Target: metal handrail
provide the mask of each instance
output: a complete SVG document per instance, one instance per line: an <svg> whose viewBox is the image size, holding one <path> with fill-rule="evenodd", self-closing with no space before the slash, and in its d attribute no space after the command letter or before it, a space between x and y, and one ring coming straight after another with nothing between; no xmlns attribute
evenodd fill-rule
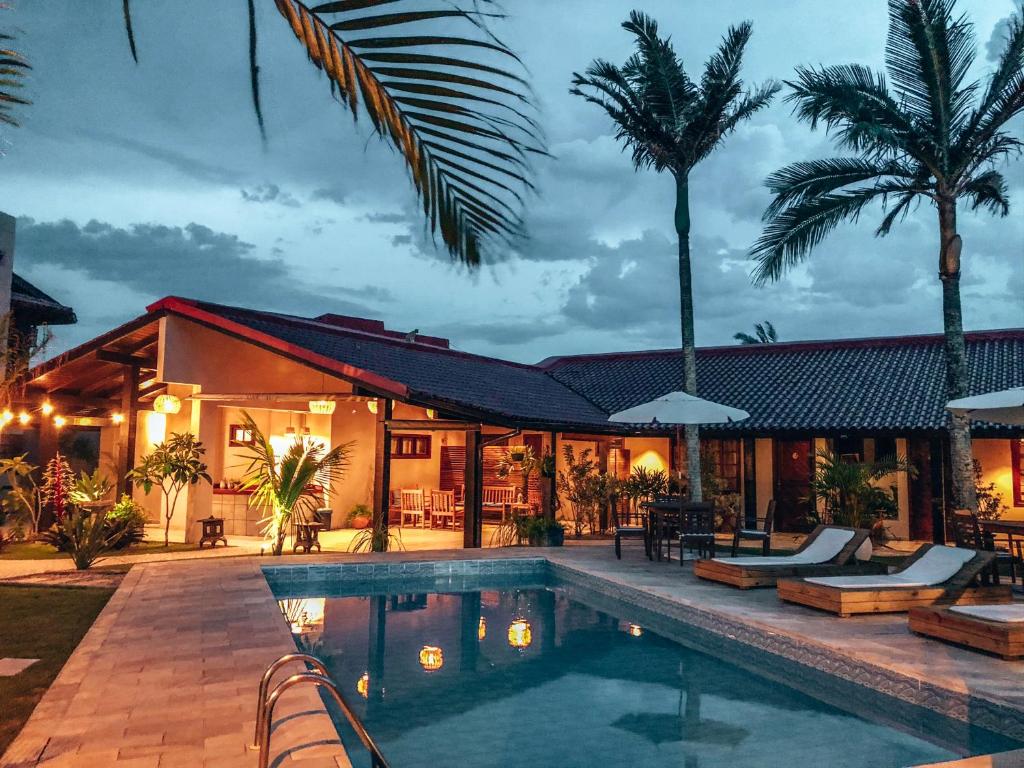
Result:
<svg viewBox="0 0 1024 768"><path fill-rule="evenodd" d="M261 720L257 722L257 740L260 750L258 768L268 768L269 760L270 725L272 721L274 709L278 700L290 688L303 683L311 683L329 691L371 756L371 768L390 768L377 745L367 731L359 718L351 709L334 682L327 676L311 672L302 672L290 676L277 685L267 700Z"/></svg>
<svg viewBox="0 0 1024 768"><path fill-rule="evenodd" d="M292 652L282 656L268 666L262 677L259 688L254 739L250 749L259 749L261 745L260 738L260 724L265 714L269 684L274 674L281 668L289 663L299 661L309 664L313 667L322 675L327 676L328 672L326 667L320 659L309 654L297 652Z"/></svg>

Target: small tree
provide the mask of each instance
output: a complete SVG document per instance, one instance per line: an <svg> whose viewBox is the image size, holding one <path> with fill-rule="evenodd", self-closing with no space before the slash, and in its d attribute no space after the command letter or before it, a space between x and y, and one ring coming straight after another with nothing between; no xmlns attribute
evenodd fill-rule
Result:
<svg viewBox="0 0 1024 768"><path fill-rule="evenodd" d="M565 444L562 449L566 468L558 473L557 490L564 495L570 506L573 514L574 533L577 538L582 536L584 525L589 523L592 530L595 507L598 502L598 475L596 463L592 456L592 449L587 448L576 454L571 444Z"/></svg>
<svg viewBox="0 0 1024 768"><path fill-rule="evenodd" d="M828 449L817 452L815 470L810 485L812 498L823 502L824 514L819 516L816 510L812 512L813 522L859 528L872 526L878 519L893 516L898 511L894 486L887 490L879 487L876 483L892 473L906 472L912 476L916 476L916 469L906 458L897 456L885 457L875 462L852 462L844 460Z"/></svg>
<svg viewBox="0 0 1024 768"><path fill-rule="evenodd" d="M1 501L4 512L10 517L29 520L32 534L38 534L43 508L41 489L36 481L37 466L26 461L27 453L11 458L0 459L0 475L6 476L9 489L4 495Z"/></svg>
<svg viewBox="0 0 1024 768"><path fill-rule="evenodd" d="M983 478L983 468L980 461L973 459L973 473L978 503L978 518L985 520L997 520L1009 510L1004 503L1002 495L998 491L998 487L994 482L984 483Z"/></svg>
<svg viewBox="0 0 1024 768"><path fill-rule="evenodd" d="M173 433L170 439L155 446L152 452L142 457L140 463L128 473L127 480L143 488L147 496L155 486L160 488L164 500L165 536L165 546L169 546L169 527L180 493L187 487L196 485L201 481L212 482L203 459L205 449L192 433Z"/></svg>

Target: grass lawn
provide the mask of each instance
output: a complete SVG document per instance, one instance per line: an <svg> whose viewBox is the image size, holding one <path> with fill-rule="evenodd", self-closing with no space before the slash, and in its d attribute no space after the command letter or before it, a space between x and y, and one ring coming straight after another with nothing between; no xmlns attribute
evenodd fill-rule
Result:
<svg viewBox="0 0 1024 768"><path fill-rule="evenodd" d="M39 658L38 662L12 677L0 677L0 755L4 752L112 594L115 590L97 588L13 586L0 586L0 657Z"/></svg>
<svg viewBox="0 0 1024 768"><path fill-rule="evenodd" d="M35 560L68 559L69 555L57 551L50 545L37 542L17 543L7 546L0 554L0 561L7 560ZM174 553L195 550L197 545L185 543L172 542L165 548L162 542L150 541L145 541L122 550L110 552L110 556Z"/></svg>

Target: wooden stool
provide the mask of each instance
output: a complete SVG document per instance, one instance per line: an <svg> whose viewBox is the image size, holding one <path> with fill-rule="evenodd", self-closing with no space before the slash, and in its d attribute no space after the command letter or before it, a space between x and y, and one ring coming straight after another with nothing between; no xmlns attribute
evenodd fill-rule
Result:
<svg viewBox="0 0 1024 768"><path fill-rule="evenodd" d="M321 550L321 546L318 540L318 535L321 528L322 524L314 522L304 522L300 523L296 523L295 532L295 540L293 548L293 555L301 547L307 555L312 549L314 545L319 553Z"/></svg>

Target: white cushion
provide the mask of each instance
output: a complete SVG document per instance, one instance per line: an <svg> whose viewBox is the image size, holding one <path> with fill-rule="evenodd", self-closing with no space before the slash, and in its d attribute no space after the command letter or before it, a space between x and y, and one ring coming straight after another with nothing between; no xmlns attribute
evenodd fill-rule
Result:
<svg viewBox="0 0 1024 768"><path fill-rule="evenodd" d="M808 582L841 588L860 588L919 587L937 585L953 577L963 566L975 556L976 552L972 550L942 546L934 546L909 567L899 573L882 576L843 576L806 578Z"/></svg>
<svg viewBox="0 0 1024 768"><path fill-rule="evenodd" d="M1024 622L1024 603L1012 603L1014 604L997 605L953 606L950 611L990 621L1004 623L1019 623Z"/></svg>
<svg viewBox="0 0 1024 768"><path fill-rule="evenodd" d="M730 558L715 558L716 561L744 566L775 566L806 565L826 563L836 557L843 548L854 536L854 531L834 528L825 528L805 550L789 556L744 557Z"/></svg>

